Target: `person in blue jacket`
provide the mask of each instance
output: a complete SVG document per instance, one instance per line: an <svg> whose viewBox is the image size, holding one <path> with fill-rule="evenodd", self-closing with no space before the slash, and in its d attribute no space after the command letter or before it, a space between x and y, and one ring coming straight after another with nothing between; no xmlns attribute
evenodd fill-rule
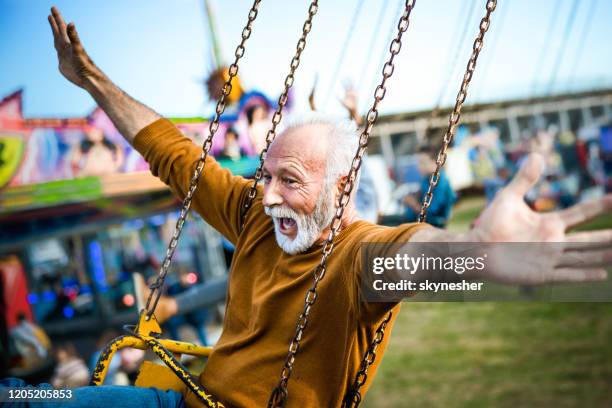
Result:
<svg viewBox="0 0 612 408"><path fill-rule="evenodd" d="M418 170L421 176L421 185L418 194L410 194L404 197L403 201L406 208L405 214L406 218L405 222L412 222L417 220L421 209L421 204L426 193L427 193L431 175L436 167L436 161L437 151L430 146L426 145L419 148L417 155L417 162ZM451 211L453 205L457 197L455 191L452 189L448 177L442 169L438 184L435 188L432 200L427 212L427 223L442 228L447 224Z"/></svg>

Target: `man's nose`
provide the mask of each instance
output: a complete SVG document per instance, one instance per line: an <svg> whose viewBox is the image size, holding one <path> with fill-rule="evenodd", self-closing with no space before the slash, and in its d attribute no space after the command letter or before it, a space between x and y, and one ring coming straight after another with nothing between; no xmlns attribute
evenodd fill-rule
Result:
<svg viewBox="0 0 612 408"><path fill-rule="evenodd" d="M264 186L264 193L262 203L265 207L270 207L283 204L283 200L281 195L278 190L277 185L273 180L270 183Z"/></svg>

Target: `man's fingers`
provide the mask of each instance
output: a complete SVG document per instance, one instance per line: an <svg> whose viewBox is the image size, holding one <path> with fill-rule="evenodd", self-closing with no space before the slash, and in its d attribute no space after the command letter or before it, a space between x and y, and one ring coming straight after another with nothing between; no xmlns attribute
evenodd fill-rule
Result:
<svg viewBox="0 0 612 408"><path fill-rule="evenodd" d="M54 40L54 44L57 50L58 47L59 31L59 29L52 15L48 15L48 20L52 30Z"/></svg>
<svg viewBox="0 0 612 408"><path fill-rule="evenodd" d="M83 49L81 42L75 27L74 23L71 22L68 26L67 29L68 35L71 43L74 48L78 51L82 51Z"/></svg>
<svg viewBox="0 0 612 408"><path fill-rule="evenodd" d="M585 222L599 215L612 211L612 194L609 194L600 199L588 201L580 203L562 211L558 212L559 217L565 224L567 228L575 226Z"/></svg>
<svg viewBox="0 0 612 408"><path fill-rule="evenodd" d="M567 251L562 254L556 266L559 267L582 268L603 267L608 267L612 265L612 248L606 248L602 249L583 251Z"/></svg>
<svg viewBox="0 0 612 408"><path fill-rule="evenodd" d="M565 249L580 249L604 247L612 245L612 228L607 230L602 230L583 232L572 233L567 235Z"/></svg>
<svg viewBox="0 0 612 408"><path fill-rule="evenodd" d="M507 190L522 197L536 184L540 177L544 167L544 162L542 156L536 153L532 153L528 157L525 163L521 167L508 186Z"/></svg>
<svg viewBox="0 0 612 408"><path fill-rule="evenodd" d="M66 24L65 23L59 11L56 7L52 7L51 9L52 15L58 28L59 33L60 45L62 41L66 44L69 44L69 38L67 34Z"/></svg>
<svg viewBox="0 0 612 408"><path fill-rule="evenodd" d="M556 268L554 274L549 281L549 283L569 283L590 282L603 281L607 279L607 273L605 269L601 268Z"/></svg>

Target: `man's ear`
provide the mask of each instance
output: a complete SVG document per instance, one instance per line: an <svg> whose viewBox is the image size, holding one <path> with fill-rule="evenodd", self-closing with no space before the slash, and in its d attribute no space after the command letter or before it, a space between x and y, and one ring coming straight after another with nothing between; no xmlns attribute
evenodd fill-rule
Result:
<svg viewBox="0 0 612 408"><path fill-rule="evenodd" d="M337 183L337 188L335 200L335 205L338 206L341 195L345 184L348 179L348 175L344 175L346 176L339 177Z"/></svg>
<svg viewBox="0 0 612 408"><path fill-rule="evenodd" d="M337 186L335 194L334 203L336 207L339 205L339 201L346 181L349 178L346 176L342 176L337 179Z"/></svg>

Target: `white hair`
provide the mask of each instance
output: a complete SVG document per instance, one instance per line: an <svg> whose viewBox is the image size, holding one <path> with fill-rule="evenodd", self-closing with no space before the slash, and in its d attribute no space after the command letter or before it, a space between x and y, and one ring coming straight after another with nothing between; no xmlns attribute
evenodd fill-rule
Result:
<svg viewBox="0 0 612 408"><path fill-rule="evenodd" d="M326 171L325 173L327 186L334 185L340 177L347 176L350 170L353 158L359 146L359 137L356 124L352 121L317 112L310 112L292 116L289 118L283 131L287 131L305 126L318 125L323 125L329 130L326 134L328 141L328 152L326 160ZM359 176L355 182L353 193L357 190Z"/></svg>

